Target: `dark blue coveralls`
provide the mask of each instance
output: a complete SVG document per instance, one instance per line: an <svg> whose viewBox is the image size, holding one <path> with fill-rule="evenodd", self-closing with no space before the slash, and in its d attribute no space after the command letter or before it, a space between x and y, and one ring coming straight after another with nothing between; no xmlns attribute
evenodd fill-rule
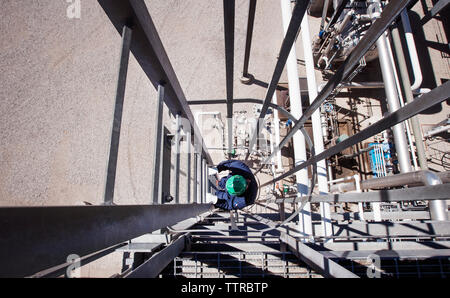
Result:
<svg viewBox="0 0 450 298"><path fill-rule="evenodd" d="M218 188L214 186L218 200L214 207L226 210L241 209L245 207L253 204L257 196L258 188L256 180L251 170L243 162L236 160L228 160L220 163L217 167L218 172L229 170L230 172L228 176L224 177L219 181ZM237 196L229 194L226 190L226 183L229 178L235 175L241 175L246 179L250 180L247 190L241 196Z"/></svg>

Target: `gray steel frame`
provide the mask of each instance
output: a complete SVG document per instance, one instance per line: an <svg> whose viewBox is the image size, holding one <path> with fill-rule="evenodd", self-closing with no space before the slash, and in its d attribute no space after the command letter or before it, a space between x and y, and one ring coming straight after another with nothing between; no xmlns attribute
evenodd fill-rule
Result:
<svg viewBox="0 0 450 298"><path fill-rule="evenodd" d="M259 134L262 128L262 123L266 115L274 93L278 84L290 52L295 41L300 28L301 23L305 14L310 1L306 1L297 2L292 13L292 17L282 44L272 78L268 87L266 94L256 127L250 142L249 152L247 153L246 160L248 158Z"/></svg>
<svg viewBox="0 0 450 298"><path fill-rule="evenodd" d="M356 134L336 145L309 159L305 162L295 167L286 173L262 185L261 187L267 186L292 175L298 171L316 162L334 155L349 147L362 141L370 137L414 116L425 110L450 98L450 81L417 98L414 102L413 102L406 105L402 108L390 114L382 119ZM304 125L298 126L296 125L286 137L287 138L295 128L299 129ZM304 121L302 117L297 123ZM258 171L259 171L263 168L261 167ZM307 112L303 115L305 116Z"/></svg>
<svg viewBox="0 0 450 298"><path fill-rule="evenodd" d="M319 93L313 102L303 114L301 118L296 122L294 126L268 158L265 163L271 159L294 135L331 94L338 87L340 83L348 78L365 54L375 43L381 35L398 16L402 10L406 7L410 0L399 0L397 1L391 1L385 8L382 13L380 18L376 20L374 24L369 28L364 37L358 44L336 73ZM321 159L318 159L313 162L316 162ZM261 171L261 167L257 172Z"/></svg>
<svg viewBox="0 0 450 298"><path fill-rule="evenodd" d="M184 250L186 246L186 242L189 241L189 237L186 235L182 235L177 239L175 240L159 252L158 252L142 264L128 274L123 277L128 278L153 278L157 277L160 272L174 259Z"/></svg>
<svg viewBox="0 0 450 298"><path fill-rule="evenodd" d="M67 257L72 254L83 256L93 253L150 232L172 225L210 210L211 204L181 204L179 205L147 205L125 206L97 206L63 207L34 207L0 208L0 265L0 277L25 277L55 266L66 263Z"/></svg>
<svg viewBox="0 0 450 298"><path fill-rule="evenodd" d="M122 29L122 41L121 54L120 58L116 91L116 97L115 101L113 121L111 135L111 139L108 162L106 183L104 197L104 202L107 206L113 204L117 163L120 139L120 135L122 119L123 106L124 102L126 82L128 69L130 49L132 38L132 30L125 24Z"/></svg>
<svg viewBox="0 0 450 298"><path fill-rule="evenodd" d="M319 272L326 277L333 278L359 278L358 276L314 249L299 241L293 237L283 232L280 236L280 240L289 246L290 250L300 259L302 260L318 272Z"/></svg>
<svg viewBox="0 0 450 298"><path fill-rule="evenodd" d="M188 101L189 105L196 105L215 104L222 104L226 103L226 99L212 99L210 100L196 100ZM297 119L289 112L285 109L284 108L272 103L269 103L269 107L276 109L281 113L293 121L297 121ZM242 98L238 99L234 99L233 101L235 104L242 103L250 103L263 104L263 100L259 99L251 98Z"/></svg>
<svg viewBox="0 0 450 298"><path fill-rule="evenodd" d="M173 115L179 115L189 120L190 124L193 129L194 139L202 147L202 154L207 160L208 164L212 164L212 160L202 139L201 134L190 109L180 85L178 79L172 66L150 15L147 6L143 0L125 0L121 1L109 0L97 0L119 33L125 24L132 24L133 32L133 37L130 48L140 66L146 74L156 89L162 83L165 87L165 102L169 109Z"/></svg>
<svg viewBox="0 0 450 298"><path fill-rule="evenodd" d="M312 196L310 200L311 203L318 203L322 202L333 203L350 203L367 202L365 203L374 202L389 202L412 201L423 200L426 196L426 200L441 200L450 198L450 184L440 184L442 185L416 187L412 188L408 188L388 190L381 190L362 193L346 193L332 194ZM292 203L301 202L302 198L294 197L296 198L281 198L273 200L276 203Z"/></svg>

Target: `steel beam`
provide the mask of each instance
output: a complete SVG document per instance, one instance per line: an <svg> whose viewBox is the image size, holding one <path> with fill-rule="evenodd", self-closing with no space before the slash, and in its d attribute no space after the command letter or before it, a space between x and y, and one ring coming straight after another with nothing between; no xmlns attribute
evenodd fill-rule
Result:
<svg viewBox="0 0 450 298"><path fill-rule="evenodd" d="M249 3L248 21L247 25L246 42L245 48L244 63L242 75L243 78L248 79L249 79L248 69L250 56L252 41L253 31L255 16L257 0L250 0Z"/></svg>
<svg viewBox="0 0 450 298"><path fill-rule="evenodd" d="M224 104L226 103L226 99L212 99L210 100L198 100L188 101L189 105L199 105L218 104ZM273 103L269 103L269 107L273 108L277 110L284 115L296 123L297 119L292 114L282 107L278 106L278 105ZM238 99L234 99L233 101L235 104L242 103L250 103L263 104L263 100L259 99L251 98L242 98Z"/></svg>
<svg viewBox="0 0 450 298"><path fill-rule="evenodd" d="M131 51L153 85L156 89L161 83L165 83L165 102L169 109L173 115L179 114L183 117L189 120L191 126L194 132L194 141L201 149L209 164L212 164L212 160L203 141L200 131L193 116L174 70L172 66L147 8L144 0L125 0L121 1L109 0L97 0L115 27L120 33L124 25L129 23L133 25L133 39L131 43Z"/></svg>
<svg viewBox="0 0 450 298"><path fill-rule="evenodd" d="M430 12L431 16L433 17L439 13L442 9L446 8L449 3L450 5L450 0L439 0L432 8Z"/></svg>
<svg viewBox="0 0 450 298"><path fill-rule="evenodd" d="M74 264L72 260L71 261L61 265L42 271L31 276L28 278L57 278L61 276L66 276L68 267ZM79 259L80 265L84 266L92 262L112 253L124 247L127 244L124 242L94 253L85 256Z"/></svg>
<svg viewBox="0 0 450 298"><path fill-rule="evenodd" d="M388 27L398 16L403 9L407 6L409 0L399 0L397 1L391 1L385 8L382 13L380 18L376 20L374 24L369 28L362 40L358 44L336 73L321 91L302 116L281 142L263 164L265 164L285 145L313 114L331 94L338 86L341 82L346 80L368 50L369 50ZM263 168L261 167L257 172L258 172Z"/></svg>
<svg viewBox="0 0 450 298"><path fill-rule="evenodd" d="M252 150L261 129L262 123L263 122L274 93L279 82L282 73L291 50L292 46L293 46L303 18L305 14L308 5L310 1L304 1L297 2L294 8L292 13L292 17L280 50L277 62L269 85L266 94L256 127L250 142L250 147L246 159L249 157L251 150Z"/></svg>
<svg viewBox="0 0 450 298"><path fill-rule="evenodd" d="M350 203L367 202L365 203L374 202L398 202L402 201L433 200L441 200L450 198L450 184L441 184L443 185L427 186L400 189L386 190L382 190L360 193L342 193L336 194L316 195L311 197L310 202L313 203L325 202L330 203ZM280 198L275 200L275 203L295 203L299 202L303 199L298 197L291 198Z"/></svg>
<svg viewBox="0 0 450 298"><path fill-rule="evenodd" d="M296 172L316 162L334 155L345 149L389 128L414 116L425 110L450 98L450 82L446 82L446 83L419 97L412 102L406 105L400 109L392 113L375 123L365 129L334 146L315 156L309 159L304 163L300 164L284 174L260 186L262 187L267 186L292 175ZM301 118L298 123L302 122Z"/></svg>
<svg viewBox="0 0 450 298"><path fill-rule="evenodd" d="M67 257L73 253L82 257L150 232L166 227L208 211L211 205L207 204L193 204L183 205L147 205L125 206L93 206L59 207L20 207L0 208L0 277L25 277L55 266L66 263Z"/></svg>
<svg viewBox="0 0 450 298"><path fill-rule="evenodd" d="M188 237L186 235L182 235L159 252L154 255L149 259L128 274L123 277L128 278L156 278L161 271L176 257L185 249L186 245L186 241L188 241Z"/></svg>
<svg viewBox="0 0 450 298"><path fill-rule="evenodd" d="M106 182L104 196L104 204L109 205L113 205L115 183L120 137L124 99L129 60L130 48L132 40L132 30L126 25L122 25L122 43L118 74L116 91L116 95L112 128L108 162Z"/></svg>
<svg viewBox="0 0 450 298"><path fill-rule="evenodd" d="M450 249L450 241L422 241L418 242L414 241L398 241L386 242L388 241L380 242L371 241L369 242L357 242L354 241L350 242L342 242L326 243L322 243L316 246L317 248L331 250L341 251L345 250L360 251L374 250L378 251L383 250L431 250L431 251L439 249Z"/></svg>
<svg viewBox="0 0 450 298"><path fill-rule="evenodd" d="M231 157L233 138L233 121L232 123L233 115L233 81L234 67L234 41L235 19L235 0L223 0L224 20L225 49L226 82L227 104L227 116L228 138L228 154L230 159Z"/></svg>
<svg viewBox="0 0 450 298"><path fill-rule="evenodd" d="M372 255L376 255L383 259L389 259L412 260L422 260L431 258L444 257L450 257L450 249L435 249L433 250L376 250L354 251L320 251L325 257L333 259L337 258L338 259L365 260Z"/></svg>
<svg viewBox="0 0 450 298"><path fill-rule="evenodd" d="M428 238L435 237L450 238L450 227L449 222L433 221L418 221L396 222L382 221L384 222L361 222L339 223L332 223L333 237L343 240L344 239L351 240L357 238L407 238L424 237ZM328 238L323 233L322 227L320 223L314 223L313 237L321 237ZM288 223L289 230L291 235L300 237L304 236L302 231L298 230L294 223Z"/></svg>
<svg viewBox="0 0 450 298"><path fill-rule="evenodd" d="M291 251L300 259L306 263L316 271L326 277L331 278L359 278L358 276L335 262L314 249L299 241L293 237L285 233L281 233L280 237L280 241L288 245Z"/></svg>

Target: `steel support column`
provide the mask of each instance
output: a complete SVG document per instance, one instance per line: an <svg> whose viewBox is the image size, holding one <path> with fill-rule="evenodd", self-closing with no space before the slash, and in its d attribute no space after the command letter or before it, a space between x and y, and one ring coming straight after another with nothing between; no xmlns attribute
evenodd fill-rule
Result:
<svg viewBox="0 0 450 298"><path fill-rule="evenodd" d="M132 42L132 31L126 24L122 29L122 43L118 74L116 93L115 105L112 128L107 171L106 183L104 195L104 204L109 205L113 204L117 163L120 139L120 134L123 108L127 76L129 59L131 40Z"/></svg>

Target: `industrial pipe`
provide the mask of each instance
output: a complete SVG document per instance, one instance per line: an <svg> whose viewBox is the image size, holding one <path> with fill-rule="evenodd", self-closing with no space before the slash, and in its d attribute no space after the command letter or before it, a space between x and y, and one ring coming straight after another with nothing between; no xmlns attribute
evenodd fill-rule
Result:
<svg viewBox="0 0 450 298"><path fill-rule="evenodd" d="M400 74L401 82L407 103L411 103L414 99L410 83L408 71L404 55L399 32L399 29L396 27L391 30L392 34L393 44L396 56ZM427 170L428 168L427 159L423 142L423 138L419 122L417 116L410 118L410 122L415 141L415 145L417 153L419 165L422 170Z"/></svg>
<svg viewBox="0 0 450 298"><path fill-rule="evenodd" d="M384 83L385 83L386 100L389 106L389 112L394 112L400 108L398 93L395 83L394 71L388 51L387 38L383 33L376 42L379 55L379 59ZM411 162L405 134L404 123L399 123L392 128L394 136L395 146L400 167L400 171L403 173L411 171Z"/></svg>
<svg viewBox="0 0 450 298"><path fill-rule="evenodd" d="M418 171L414 172L405 173L361 181L360 185L361 189L381 189L391 187L396 187L406 185L412 186L419 185L431 186L441 184L450 180L450 171L438 173L434 173L430 171ZM447 220L447 205L446 200L433 200L429 205L431 219L436 220L443 221ZM337 192L352 191L356 190L356 186L354 182L348 183L341 183L330 187L330 192ZM443 179L439 178L443 176Z"/></svg>
<svg viewBox="0 0 450 298"><path fill-rule="evenodd" d="M288 56L286 64L289 86L289 92L291 107L291 111L295 118L300 118L302 115L302 105L300 93L300 87L296 52L295 47L295 41ZM306 149L305 140L303 134L296 134L293 138L295 165L302 163L306 161ZM307 204L299 215L299 228L307 235L312 235L312 226L310 208L310 204ZM286 35L287 32L292 15L291 0L280 0L282 14L283 28ZM298 194L301 196L305 196L308 192L308 170L304 169L296 173Z"/></svg>
<svg viewBox="0 0 450 298"><path fill-rule="evenodd" d="M410 86L414 93L419 88L423 79L417 52L411 27L407 11L406 9L401 12L401 19L405 35L406 42L410 58L412 68L414 76L414 83Z"/></svg>
<svg viewBox="0 0 450 298"><path fill-rule="evenodd" d="M311 46L311 39L310 34L309 21L307 17L302 20L301 29L301 33L304 56L306 71L309 101L312 103L317 96L317 85L315 75L314 63ZM313 136L315 149L315 153L318 154L324 151L324 145L322 129L322 121L320 111L318 108L311 116ZM319 193L324 194L328 193L327 176L326 160L322 160L317 163L317 180ZM322 222L322 226L325 236L332 236L331 215L330 203L320 203L320 209Z"/></svg>

